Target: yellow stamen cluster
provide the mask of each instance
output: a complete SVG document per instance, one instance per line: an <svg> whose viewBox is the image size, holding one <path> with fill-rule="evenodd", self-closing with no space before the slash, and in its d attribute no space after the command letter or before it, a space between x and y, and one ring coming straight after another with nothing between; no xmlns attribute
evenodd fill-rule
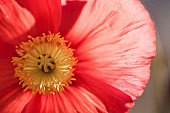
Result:
<svg viewBox="0 0 170 113"><path fill-rule="evenodd" d="M37 91L40 94L44 94L55 93L56 91L61 92L63 91L65 86L66 87L70 85L75 78L73 78L74 74L73 73L74 69L73 67L77 62L76 58L73 55L73 49L69 48L70 44L66 45L66 42L63 37L62 39L59 34L53 34L49 33L48 35L43 34L43 36L41 37L36 37L28 36L29 40L27 42L23 42L20 44L21 45L16 47L16 52L18 53L19 57L13 57L12 60L13 65L16 65L15 72L15 77L19 77L20 82L18 83L23 85L21 86L26 89L23 90L26 91L27 89L31 89L34 95Z"/></svg>

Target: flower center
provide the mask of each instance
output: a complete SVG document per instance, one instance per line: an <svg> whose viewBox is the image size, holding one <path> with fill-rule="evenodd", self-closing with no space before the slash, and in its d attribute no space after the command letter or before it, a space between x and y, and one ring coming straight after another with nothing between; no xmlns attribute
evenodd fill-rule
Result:
<svg viewBox="0 0 170 113"><path fill-rule="evenodd" d="M55 67L55 61L51 56L46 54L44 54L40 55L37 59L37 63L39 67L43 72L47 73L55 69L56 65Z"/></svg>
<svg viewBox="0 0 170 113"><path fill-rule="evenodd" d="M13 65L16 65L15 72L15 77L19 77L20 82L18 83L23 85L21 86L26 89L23 90L25 91L31 89L34 95L37 91L40 94L46 94L58 92L62 92L64 89L64 87L70 86L68 85L72 83L72 80L75 80L73 71L74 71L74 67L77 62L76 58L73 55L73 49L69 48L70 43L67 47L66 42L63 38L61 38L59 34L53 34L49 33L48 35L43 34L43 36L41 37L36 37L28 36L29 40L27 42L23 42L18 46L16 48L16 52L17 52L19 56L17 57L13 57L12 60Z"/></svg>

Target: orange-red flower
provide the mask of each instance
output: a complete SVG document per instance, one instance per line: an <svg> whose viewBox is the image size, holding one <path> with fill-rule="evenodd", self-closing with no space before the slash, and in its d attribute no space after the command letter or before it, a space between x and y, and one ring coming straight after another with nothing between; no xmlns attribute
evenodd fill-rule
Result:
<svg viewBox="0 0 170 113"><path fill-rule="evenodd" d="M62 6L60 0L0 0L0 111L3 113L127 113L129 108L133 107L133 101L141 95L149 79L151 59L155 56L155 32L154 25L148 13L142 5L139 0L66 0L62 0ZM60 38L60 34L65 37Z"/></svg>

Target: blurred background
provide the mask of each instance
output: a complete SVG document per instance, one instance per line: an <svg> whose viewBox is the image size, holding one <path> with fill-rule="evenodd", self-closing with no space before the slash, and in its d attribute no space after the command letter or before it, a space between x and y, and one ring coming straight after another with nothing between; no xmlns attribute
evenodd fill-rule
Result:
<svg viewBox="0 0 170 113"><path fill-rule="evenodd" d="M155 25L157 32L157 55L153 60L151 68L151 78L144 93L135 103L135 107L131 109L130 113L170 113L170 0L142 0L142 1L146 8L149 12L152 18L155 23Z"/></svg>

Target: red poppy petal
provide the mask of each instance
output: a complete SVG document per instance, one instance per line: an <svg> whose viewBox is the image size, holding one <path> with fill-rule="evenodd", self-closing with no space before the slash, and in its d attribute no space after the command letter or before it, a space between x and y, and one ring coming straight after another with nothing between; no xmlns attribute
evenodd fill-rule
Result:
<svg viewBox="0 0 170 113"><path fill-rule="evenodd" d="M70 111L75 111L75 110L72 105L72 102L70 105L69 96L67 101L67 98L64 96L60 96L57 92L56 94L44 95L36 94L25 107L22 112L23 113L31 113L29 112L34 113L73 113ZM60 94L63 95L64 95L64 93Z"/></svg>
<svg viewBox="0 0 170 113"><path fill-rule="evenodd" d="M93 94L82 87L80 86L76 87L71 87L62 94L60 95L63 107L62 106L62 111L60 112L66 113L70 111L70 113L98 113L98 111L101 111L102 113L106 112L106 109L104 105L100 99L98 98ZM64 104L67 103L69 104L69 108L67 105Z"/></svg>
<svg viewBox="0 0 170 113"><path fill-rule="evenodd" d="M73 46L76 50L76 55L78 58L79 62L76 67L79 69L75 70L80 73L85 73L103 79L117 88L129 95L134 99L141 95L148 81L150 73L150 66L151 60L155 55L155 32L153 23L149 17L148 13L142 5L139 0L120 0L116 1L108 0L107 1L101 0L92 0L87 3L84 7L82 12L79 18L71 30L66 37L67 39L71 41Z"/></svg>
<svg viewBox="0 0 170 113"><path fill-rule="evenodd" d="M0 39L0 60L4 61L2 60L6 59L7 60L12 60L12 58L15 54L16 56L15 48L16 50L15 46L8 43ZM2 62L0 65L4 66L3 65ZM12 64L10 61L9 64Z"/></svg>
<svg viewBox="0 0 170 113"><path fill-rule="evenodd" d="M24 92L21 91L21 92L16 95L14 100L10 101L10 102L5 108L3 111L0 112L4 113L21 113L26 104L27 104L32 97L32 93L30 91Z"/></svg>
<svg viewBox="0 0 170 113"><path fill-rule="evenodd" d="M113 17L117 12L118 8L120 8L120 3L115 0L114 1L112 0L102 1L104 0L89 0L84 6L76 22L65 38L66 38L70 41L71 41L73 46L77 46L83 41L87 38L89 38L86 36L93 35L92 33L93 33L97 32L97 28L104 24L105 25L110 24L108 23L109 19L113 19L115 17ZM101 32L104 29L100 29Z"/></svg>
<svg viewBox="0 0 170 113"><path fill-rule="evenodd" d="M103 82L101 82L95 79L90 78L86 79L87 78L82 77L80 81L80 77L76 82L76 85L71 86L63 92L49 95L38 95L40 94L35 95L25 107L22 112L23 113L41 113L39 112L48 113L104 113L106 112L111 113L115 112L116 113L123 113L127 111L129 107L133 106L133 102L130 97L119 90L116 89L110 86Z"/></svg>
<svg viewBox="0 0 170 113"><path fill-rule="evenodd" d="M14 77L14 68L10 60L2 59L0 59L1 64L0 65L0 91L4 92L2 91L4 90L11 86L15 83L19 81L15 78Z"/></svg>
<svg viewBox="0 0 170 113"><path fill-rule="evenodd" d="M86 2L84 1L69 1L68 0L67 5L62 6L62 16L61 25L59 30L62 36L65 36L74 24L79 16L83 7L84 6Z"/></svg>
<svg viewBox="0 0 170 113"><path fill-rule="evenodd" d="M25 105L30 99L32 94L28 92L24 93L22 91L21 85L20 87L17 81L18 80L9 80L5 82L2 83L4 84L0 84L0 111L3 113L20 113Z"/></svg>
<svg viewBox="0 0 170 113"><path fill-rule="evenodd" d="M30 99L32 94L27 92L25 93L22 92L22 89L20 85L19 87L19 82L18 78L14 78L14 67L11 62L12 58L10 57L13 55L15 55L14 47L13 46L9 44L4 42L5 41L0 41L0 55L1 53L0 60L0 95L0 109L1 113L20 113L25 105L29 100Z"/></svg>
<svg viewBox="0 0 170 113"><path fill-rule="evenodd" d="M61 4L64 5L66 5L68 1L88 1L86 0L61 0Z"/></svg>
<svg viewBox="0 0 170 113"><path fill-rule="evenodd" d="M11 83L11 85L7 87L3 88L0 86L1 90L0 88L0 100L1 98L0 105L0 110L3 111L5 110L6 106L7 106L17 97L20 92L20 86L19 88L18 83L13 83L15 82Z"/></svg>
<svg viewBox="0 0 170 113"><path fill-rule="evenodd" d="M55 100L55 98L53 94L49 95L44 95L36 94L27 104L22 111L22 113L60 113L56 111L59 111L57 110L58 108L54 102Z"/></svg>
<svg viewBox="0 0 170 113"><path fill-rule="evenodd" d="M133 102L131 98L131 97L119 90L109 85L104 82L102 81L104 80L94 78L89 75L84 74L82 75L78 75L77 78L76 84L80 85L80 86L85 88L88 91L94 95L102 101L102 102L105 106L108 113L124 113L128 111L128 107L129 108L133 106Z"/></svg>
<svg viewBox="0 0 170 113"><path fill-rule="evenodd" d="M30 35L41 35L43 33L48 33L46 32L50 31L54 33L57 33L58 31L59 25L60 27L61 15L61 5L60 0L32 0L34 1L30 0L17 0L21 5L22 6L28 9L34 16L36 20L36 25L32 30L30 33L32 34Z"/></svg>
<svg viewBox="0 0 170 113"><path fill-rule="evenodd" d="M2 111L10 102L16 98L16 96L20 89L18 84L18 80L13 78L15 77L13 76L14 74L12 65L9 64L11 64L9 60L1 59L0 60L1 64L0 65L0 101L1 99L0 104L0 111Z"/></svg>
<svg viewBox="0 0 170 113"><path fill-rule="evenodd" d="M0 41L0 63L1 61L0 66L0 89L5 88L3 87L7 87L16 82L17 80L18 79L14 78L14 68L15 68L11 62L12 58L12 56L16 54L15 52L15 48L11 45L8 43L6 43L2 41Z"/></svg>
<svg viewBox="0 0 170 113"><path fill-rule="evenodd" d="M10 43L13 43L13 40L19 36L23 35L25 33L29 30L30 30L32 26L33 26L35 22L34 18L30 12L23 8L18 5L15 0L1 0L0 3L0 37L1 39L6 41Z"/></svg>
<svg viewBox="0 0 170 113"><path fill-rule="evenodd" d="M35 95L25 107L22 112L23 113L42 113L40 112L47 113L84 113L88 112L91 113L98 113L97 110L97 108L103 112L105 111L105 108L104 106L100 104L101 102L100 100L93 95L88 92L85 90L78 88L80 89L74 88L70 88L70 90L67 90L59 94L59 93L48 95L38 95L40 94ZM92 105L95 104L96 106ZM104 108L104 111L101 110L103 110ZM92 100L93 99L95 100Z"/></svg>

